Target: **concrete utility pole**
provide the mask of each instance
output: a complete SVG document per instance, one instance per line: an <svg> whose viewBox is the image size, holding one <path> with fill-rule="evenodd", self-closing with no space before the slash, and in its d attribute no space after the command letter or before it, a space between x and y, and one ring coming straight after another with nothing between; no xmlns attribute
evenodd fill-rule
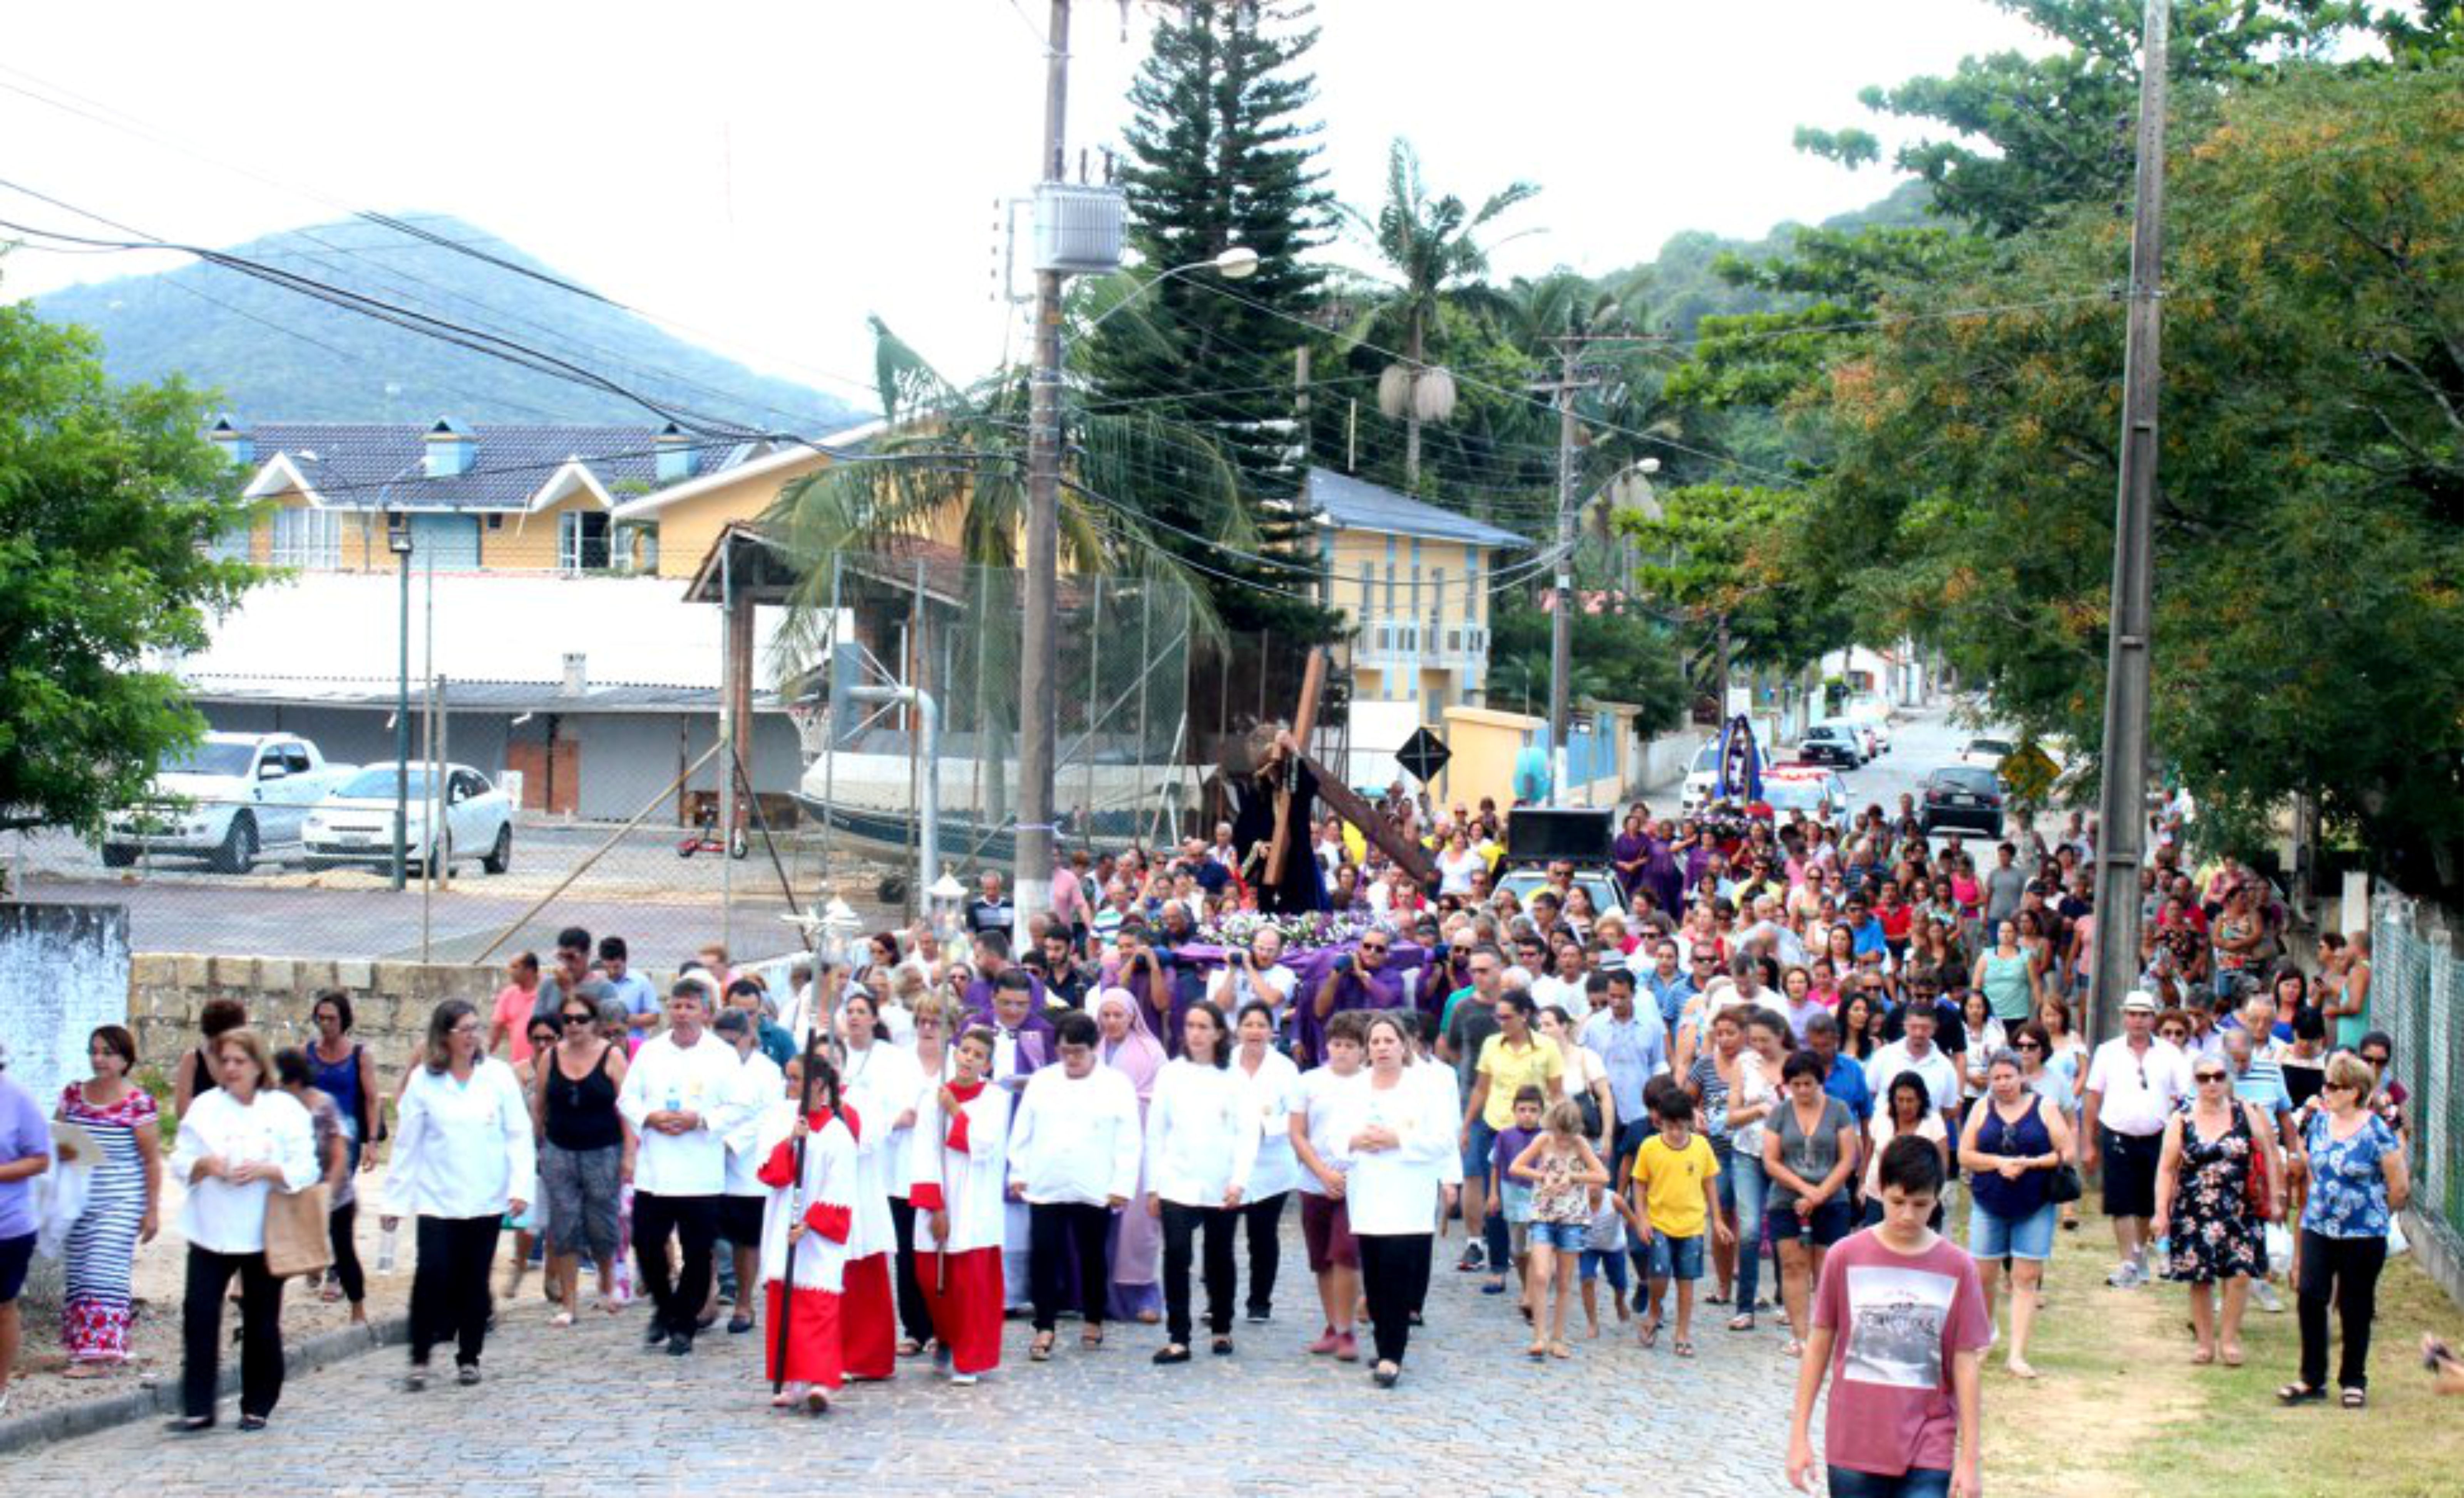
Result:
<svg viewBox="0 0 2464 1498"><path fill-rule="evenodd" d="M2152 610L2152 515L2158 463L2163 208L2168 0L2145 0L2143 55L2137 142L2137 176L2126 335L2124 394L2112 585L2095 905L2097 969L2088 1018L2090 1040L2097 1043L2117 1032L2120 1000L2137 980L2142 927L2140 879L2146 831L2145 782L2148 746Z"/></svg>
<svg viewBox="0 0 2464 1498"><path fill-rule="evenodd" d="M1027 469L1027 500L1021 660L1018 819L1013 874L1014 899L1023 931L1027 917L1047 909L1055 843L1053 822L1056 735L1055 714L1058 509L1061 474L1060 389L1063 354L1063 272L1046 269L1038 271ZM1070 0L1051 0L1047 33L1047 73L1041 176L1056 183L1066 177L1065 146Z"/></svg>
<svg viewBox="0 0 2464 1498"><path fill-rule="evenodd" d="M1573 406L1575 382L1573 343L1560 341L1561 370L1556 393L1559 412L1557 532L1552 617L1551 678L1549 712L1552 799L1562 804L1568 799L1571 762L1568 741L1570 723L1570 690L1573 597L1573 557L1575 532L1575 450L1576 423Z"/></svg>

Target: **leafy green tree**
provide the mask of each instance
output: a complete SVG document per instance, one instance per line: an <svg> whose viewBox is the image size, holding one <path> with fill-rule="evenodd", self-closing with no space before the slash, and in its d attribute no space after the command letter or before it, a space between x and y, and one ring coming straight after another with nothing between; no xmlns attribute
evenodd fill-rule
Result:
<svg viewBox="0 0 2464 1498"><path fill-rule="evenodd" d="M1314 81L1302 65L1318 33L1303 27L1310 7L1243 0L1193 0L1164 16L1135 84L1123 178L1130 214L1128 241L1142 268L1086 286L1075 305L1102 327L1073 350L1087 413L1142 410L1206 437L1205 451L1160 450L1112 496L1149 520L1155 540L1203 579L1215 612L1230 629L1323 640L1332 618L1291 594L1303 590L1309 529L1293 505L1308 453L1293 432L1297 352L1317 337L1308 326L1326 271L1309 256L1331 235L1331 203L1315 166ZM1256 251L1258 269L1227 295L1207 271L1148 284L1159 273L1209 260L1234 246ZM1249 537L1264 564L1225 550L1224 497L1206 478L1220 457L1239 474L1234 528Z"/></svg>
<svg viewBox="0 0 2464 1498"><path fill-rule="evenodd" d="M2406 886L2428 894L2464 886L2464 62L2415 69L2303 70L2225 99L2215 126L2179 150L2171 172L2161 484L2157 507L2154 742L2232 840L2253 842L2289 796L2313 796L2329 828L2354 837ZM2091 749L2101 738L2123 309L2074 294L2119 278L2128 227L2091 206L2012 238L1996 265L1949 286L1912 284L1884 293L1881 307L1935 303L2010 311L1887 324L1828 371L1820 398L1837 455L1795 531L1809 581L1940 647L2022 728Z"/></svg>
<svg viewBox="0 0 2464 1498"><path fill-rule="evenodd" d="M163 653L204 649L209 615L232 606L262 573L244 562L210 554L249 515L227 461L205 437L206 400L175 377L160 385L114 386L105 378L96 339L77 328L51 325L20 303L0 312L0 828L61 826L98 834L109 813L143 800L162 756L194 741L207 726L175 675L159 665Z"/></svg>
<svg viewBox="0 0 2464 1498"><path fill-rule="evenodd" d="M1697 659L1712 654L1712 641L1725 623L1731 666L1761 666L1783 672L1798 671L1856 639L1857 615L1841 592L1802 550L1812 495L1806 490L1701 483L1666 492L1657 519L1631 512L1618 515L1617 525L1642 559L1635 582L1641 596L1683 620Z"/></svg>
<svg viewBox="0 0 2464 1498"><path fill-rule="evenodd" d="M1623 703L1639 709L1633 724L1638 737L1648 738L1683 723L1689 700L1673 633L1636 600L1618 599L1598 612L1579 611L1573 616L1572 700ZM1546 712L1551 694L1553 619L1516 589L1500 596L1491 611L1491 664L1486 697L1493 707L1511 702L1526 712Z"/></svg>

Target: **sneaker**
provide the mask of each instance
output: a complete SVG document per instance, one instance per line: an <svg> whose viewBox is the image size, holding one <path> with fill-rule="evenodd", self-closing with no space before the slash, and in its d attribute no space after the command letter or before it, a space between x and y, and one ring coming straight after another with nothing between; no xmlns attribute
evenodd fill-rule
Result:
<svg viewBox="0 0 2464 1498"><path fill-rule="evenodd" d="M1456 1266L1457 1272L1477 1272L1485 1267L1484 1245L1476 1241L1467 1245Z"/></svg>
<svg viewBox="0 0 2464 1498"><path fill-rule="evenodd" d="M1357 1362L1359 1356L1354 1334L1350 1332L1337 1334L1334 1355L1337 1361L1348 1363Z"/></svg>
<svg viewBox="0 0 2464 1498"><path fill-rule="evenodd" d="M425 1391L429 1384L429 1374L425 1367L413 1366L406 1376L404 1386L407 1392L417 1393Z"/></svg>
<svg viewBox="0 0 2464 1498"><path fill-rule="evenodd" d="M1335 1352L1342 1339L1330 1325L1324 1331L1320 1337L1308 1346L1307 1351L1313 1355L1329 1355Z"/></svg>
<svg viewBox="0 0 2464 1498"><path fill-rule="evenodd" d="M670 1356L683 1356L691 1354L693 1346L693 1336L689 1332L673 1332L667 1337L666 1350Z"/></svg>
<svg viewBox="0 0 2464 1498"><path fill-rule="evenodd" d="M2253 1288L2253 1300L2263 1312L2281 1314L2285 1310L2285 1305L2272 1284L2264 1279L2255 1283Z"/></svg>
<svg viewBox="0 0 2464 1498"><path fill-rule="evenodd" d="M644 1332L644 1346L651 1348L656 1348L665 1344L669 1339L669 1332L662 1319L654 1313L649 1320Z"/></svg>
<svg viewBox="0 0 2464 1498"><path fill-rule="evenodd" d="M2119 1264L2104 1281L2108 1287L2124 1289L2137 1289L2143 1282L2143 1272L2135 1262L2125 1261Z"/></svg>
<svg viewBox="0 0 2464 1498"><path fill-rule="evenodd" d="M1266 1308L1251 1308L1246 1311L1244 1319L1253 1324L1265 1324L1271 1321L1271 1311Z"/></svg>
<svg viewBox="0 0 2464 1498"><path fill-rule="evenodd" d="M949 1380L953 1386L971 1387L979 1383L980 1376L971 1373L954 1373Z"/></svg>
<svg viewBox="0 0 2464 1498"><path fill-rule="evenodd" d="M476 1385L481 1382L482 1376L478 1365L474 1363L467 1363L459 1366L456 1377L457 1383L465 1387Z"/></svg>

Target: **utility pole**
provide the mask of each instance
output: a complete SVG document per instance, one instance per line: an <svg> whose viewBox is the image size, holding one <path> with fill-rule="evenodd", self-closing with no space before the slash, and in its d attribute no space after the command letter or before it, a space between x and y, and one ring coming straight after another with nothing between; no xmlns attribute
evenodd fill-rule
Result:
<svg viewBox="0 0 2464 1498"><path fill-rule="evenodd" d="M1027 472L1027 501L1022 631L1019 753L1020 778L1013 885L1021 923L1048 908L1055 845L1053 821L1056 736L1055 712L1058 512L1061 467L1061 384L1063 350L1063 272L1041 268L1037 276ZM1065 146L1070 0L1050 0L1046 43L1047 74L1041 177L1048 183L1066 177Z"/></svg>
<svg viewBox="0 0 2464 1498"><path fill-rule="evenodd" d="M2137 172L2127 319L2123 408L2111 598L2095 904L2097 969L2088 1015L2091 1044L2116 1033L2121 998L2136 980L2142 925L2140 880L2145 835L2152 608L2152 512L2158 465L2162 257L2168 0L2144 0L2144 34L2137 141Z"/></svg>
<svg viewBox="0 0 2464 1498"><path fill-rule="evenodd" d="M1573 558L1575 529L1575 419L1573 403L1575 386L1574 344L1560 341L1561 371L1556 392L1559 411L1558 490L1551 685L1549 714L1553 798L1563 804L1568 798L1571 762L1569 745L1573 586Z"/></svg>

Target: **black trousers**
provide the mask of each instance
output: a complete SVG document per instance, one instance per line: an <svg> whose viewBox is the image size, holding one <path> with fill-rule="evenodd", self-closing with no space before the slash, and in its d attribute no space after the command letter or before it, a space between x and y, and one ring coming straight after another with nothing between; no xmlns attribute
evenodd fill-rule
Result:
<svg viewBox="0 0 2464 1498"><path fill-rule="evenodd" d="M1263 1317L1271 1312L1272 1296L1280 1266L1280 1223L1289 1192L1244 1203L1239 1210L1245 1238L1248 1276L1245 1293L1245 1310L1251 1315Z"/></svg>
<svg viewBox="0 0 2464 1498"><path fill-rule="evenodd" d="M329 1216L329 1239L334 1257L332 1271L350 1305L360 1305L365 1298L364 1275L356 1251L355 1229L358 1203L355 1200L333 1209Z"/></svg>
<svg viewBox="0 0 2464 1498"><path fill-rule="evenodd" d="M893 1222L895 1244L894 1283L898 1320L904 1338L920 1345L932 1342L935 1333L917 1273L914 1242L915 1210L909 1200L893 1197L888 1199Z"/></svg>
<svg viewBox="0 0 2464 1498"><path fill-rule="evenodd" d="M2325 1387L2331 1301L2341 1324L2342 1345L2337 1381L2340 1388L2365 1388L2377 1285L2387 1254L2386 1238L2337 1238L2305 1229L2301 1236L2300 1274L2297 1301L2300 1352L2300 1382L2312 1388Z"/></svg>
<svg viewBox="0 0 2464 1498"><path fill-rule="evenodd" d="M189 1245L183 1308L183 1394L185 1414L190 1418L211 1417L215 1411L224 1297L234 1273L241 1285L241 1414L269 1417L278 1401L285 1378L279 1322L281 1282L268 1273L263 1253L225 1254Z"/></svg>
<svg viewBox="0 0 2464 1498"><path fill-rule="evenodd" d="M1052 1331L1065 1291L1065 1272L1073 1252L1078 1280L1077 1298L1086 1326L1102 1326L1111 1279L1107 1252L1112 1214L1108 1206L1098 1203L1030 1203L1030 1280L1034 1331Z"/></svg>
<svg viewBox="0 0 2464 1498"><path fill-rule="evenodd" d="M413 1367L427 1366L433 1347L449 1341L454 1343L456 1365L476 1365L481 1355L491 1306L490 1275L493 1257L501 1229L501 1214L454 1219L422 1216L416 1220L417 1260L412 1280L409 1308L409 1352Z"/></svg>
<svg viewBox="0 0 2464 1498"><path fill-rule="evenodd" d="M1429 1285L1434 1238L1430 1233L1410 1234L1354 1234L1360 1260L1361 1281L1373 1327L1376 1359L1400 1365L1408 1346L1411 1312L1423 1303Z"/></svg>
<svg viewBox="0 0 2464 1498"><path fill-rule="evenodd" d="M716 1196L686 1197L636 1193L634 1204L634 1244L643 1289L650 1297L658 1326L691 1339L711 1290L714 1245L718 1225L720 1198ZM679 1242L680 1261L671 1267L668 1243L671 1235Z"/></svg>
<svg viewBox="0 0 2464 1498"><path fill-rule="evenodd" d="M1160 1208L1164 1242L1163 1270L1168 1341L1185 1346L1192 1337L1191 1277L1194 1235L1203 1232L1203 1274L1209 1330L1216 1336L1229 1335L1233 1326L1232 1302L1235 1274L1234 1239L1238 1210L1216 1206L1194 1206L1165 1201Z"/></svg>

